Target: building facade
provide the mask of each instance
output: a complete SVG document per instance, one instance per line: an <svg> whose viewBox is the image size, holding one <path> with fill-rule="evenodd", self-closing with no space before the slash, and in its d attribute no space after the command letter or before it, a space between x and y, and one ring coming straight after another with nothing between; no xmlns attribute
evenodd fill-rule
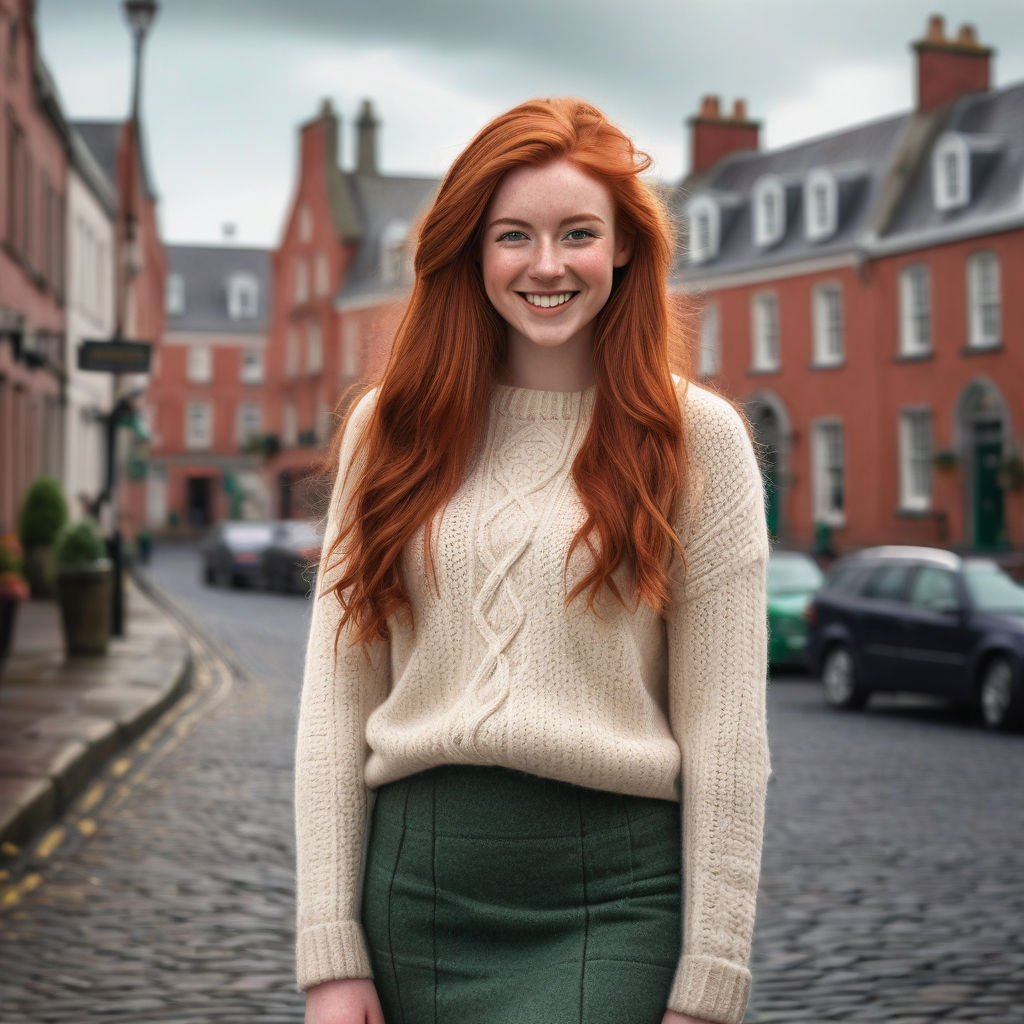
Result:
<svg viewBox="0 0 1024 1024"><path fill-rule="evenodd" d="M262 476L267 428L266 360L270 294L269 252L260 248L170 245L167 249L169 271L166 282L166 325L146 399L150 434L145 521L153 530L193 534L216 520L231 518L262 519L269 514L269 502Z"/></svg>
<svg viewBox="0 0 1024 1024"><path fill-rule="evenodd" d="M65 339L65 220L68 135L55 88L38 52L33 0L0 0L0 529L15 528L20 500L31 480L44 472L59 477L63 468Z"/></svg>
<svg viewBox="0 0 1024 1024"><path fill-rule="evenodd" d="M1024 544L1024 298L1012 283L1024 278L1024 85L991 88L991 50L979 43L971 25L948 38L942 18L932 17L925 37L913 44L918 99L912 111L771 151L759 149L759 131L741 103L724 113L716 97L706 97L691 125L692 171L675 196L688 241L674 276L682 302L699 304L703 319L693 349L694 373L743 403L755 429L766 483L770 527L781 545L841 551L875 543L920 543L991 552Z"/></svg>

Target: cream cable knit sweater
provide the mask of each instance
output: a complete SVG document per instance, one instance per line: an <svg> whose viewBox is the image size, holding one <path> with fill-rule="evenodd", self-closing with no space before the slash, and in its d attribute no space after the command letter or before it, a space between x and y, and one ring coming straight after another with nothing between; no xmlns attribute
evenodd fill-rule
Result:
<svg viewBox="0 0 1024 1024"><path fill-rule="evenodd" d="M761 477L741 418L726 401L692 383L686 388L676 379L692 454L691 482L674 522L685 547L688 571L673 561L675 606L665 620L642 602L634 615L603 591L597 603L603 619L582 611L580 598L563 611L562 571L568 543L585 515L569 474L592 412L595 390L558 392L494 385L486 424L459 489L433 527L440 598L424 585L422 529L403 550L401 570L417 618L414 636L404 612L392 617L390 643L375 642L369 658L341 638L336 665L331 647L339 616L336 598L315 600L307 647L298 728L295 773L297 853L297 979L300 990L331 979L372 975L359 917L369 789L443 763L495 764L599 789L683 801L684 945L668 1003L670 1008L724 1024L740 1024L750 994L749 956L759 876L769 755L765 712L766 648L765 571L768 548ZM324 550L336 536L358 464L343 489L340 470L332 494ZM377 392L370 392L353 411L338 468L344 471ZM568 573L569 588L587 571L590 556L578 546ZM620 565L615 578L629 605L629 566ZM316 593L329 582L321 561Z"/></svg>

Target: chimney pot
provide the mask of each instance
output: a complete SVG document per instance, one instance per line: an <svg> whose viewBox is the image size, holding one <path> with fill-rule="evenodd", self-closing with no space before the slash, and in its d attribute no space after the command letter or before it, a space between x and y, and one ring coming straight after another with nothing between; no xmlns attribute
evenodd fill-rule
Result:
<svg viewBox="0 0 1024 1024"><path fill-rule="evenodd" d="M733 120L738 121L743 121L747 120L746 103L744 99L736 99L734 102L732 116Z"/></svg>
<svg viewBox="0 0 1024 1024"><path fill-rule="evenodd" d="M957 39L957 43L963 46L977 47L978 41L975 27L969 23L961 26L958 33Z"/></svg>
<svg viewBox="0 0 1024 1024"><path fill-rule="evenodd" d="M934 14L929 17L927 36L927 42L942 44L946 41L944 17L939 14Z"/></svg>
<svg viewBox="0 0 1024 1024"><path fill-rule="evenodd" d="M700 115L703 118L709 118L716 119L720 117L720 107L719 96L712 94L703 96L701 104Z"/></svg>
<svg viewBox="0 0 1024 1024"><path fill-rule="evenodd" d="M372 103L368 98L362 102L357 122L357 173L368 175L374 175L378 174L377 165L377 130L379 123L375 116Z"/></svg>

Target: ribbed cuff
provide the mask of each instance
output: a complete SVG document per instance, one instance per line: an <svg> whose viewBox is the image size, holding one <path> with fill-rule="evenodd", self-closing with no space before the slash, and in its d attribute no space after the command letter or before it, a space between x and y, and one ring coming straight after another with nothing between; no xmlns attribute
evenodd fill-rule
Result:
<svg viewBox="0 0 1024 1024"><path fill-rule="evenodd" d="M343 921L335 923L315 926L301 930L296 942L296 970L297 988L304 991L325 981L352 978L371 978L372 974L366 943L360 923L352 921Z"/></svg>
<svg viewBox="0 0 1024 1024"><path fill-rule="evenodd" d="M741 1024L749 998L751 983L751 975L749 970L730 961L704 956L684 955L681 959L668 999L668 1008L721 1024Z"/></svg>

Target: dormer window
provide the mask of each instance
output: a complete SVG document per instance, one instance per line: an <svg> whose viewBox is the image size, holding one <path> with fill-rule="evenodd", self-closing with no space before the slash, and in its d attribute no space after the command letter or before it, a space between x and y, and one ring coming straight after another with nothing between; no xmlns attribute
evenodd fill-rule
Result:
<svg viewBox="0 0 1024 1024"><path fill-rule="evenodd" d="M807 238L811 241L822 241L835 233L837 224L838 191L836 180L832 173L823 169L816 169L809 174L804 189L804 218Z"/></svg>
<svg viewBox="0 0 1024 1024"><path fill-rule="evenodd" d="M755 244L762 248L774 245L782 239L786 229L785 216L785 192L781 181L775 177L766 177L759 180L754 188L754 228Z"/></svg>
<svg viewBox="0 0 1024 1024"><path fill-rule="evenodd" d="M703 263L718 256L720 232L720 218L718 204L708 196L697 196L689 206L688 214L689 228L689 262L695 264Z"/></svg>
<svg viewBox="0 0 1024 1024"><path fill-rule="evenodd" d="M932 165L932 181L934 206L941 211L948 211L966 206L970 199L970 157L969 148L965 139L957 133L948 132L939 139L933 152Z"/></svg>
<svg viewBox="0 0 1024 1024"><path fill-rule="evenodd" d="M165 302L167 315L176 316L184 314L185 310L185 282L183 276L178 273L170 273L166 279Z"/></svg>
<svg viewBox="0 0 1024 1024"><path fill-rule="evenodd" d="M406 271L407 257L407 240L410 226L403 220L393 220L386 225L381 235L381 279L383 284L396 286L405 282L409 276Z"/></svg>
<svg viewBox="0 0 1024 1024"><path fill-rule="evenodd" d="M259 285L257 279L251 274L238 273L232 275L228 283L228 312L232 320L257 318L258 314L259 296Z"/></svg>

